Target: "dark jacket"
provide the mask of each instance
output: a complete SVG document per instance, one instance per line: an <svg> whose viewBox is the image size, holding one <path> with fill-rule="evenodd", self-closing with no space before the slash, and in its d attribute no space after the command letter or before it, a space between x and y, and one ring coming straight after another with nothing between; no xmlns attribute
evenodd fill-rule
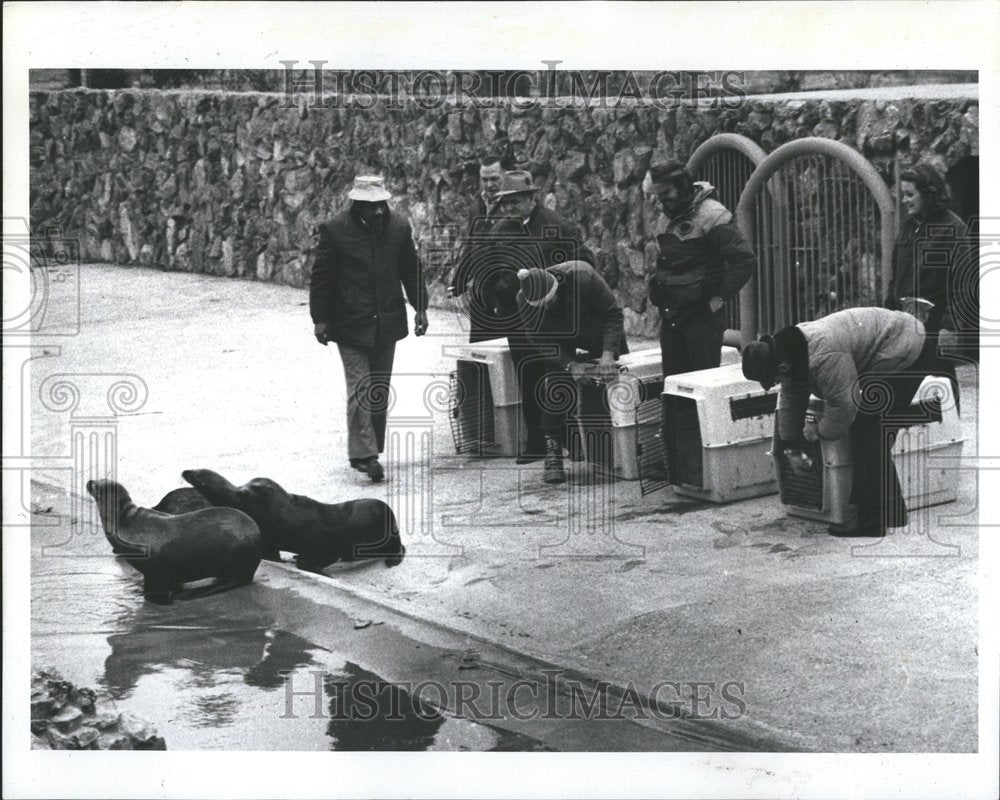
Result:
<svg viewBox="0 0 1000 800"><path fill-rule="evenodd" d="M518 293L517 300L522 325L530 342L539 349L558 347L558 354L551 359L562 366L575 358L577 347L595 356L609 350L617 356L628 352L624 329L623 311L610 287L590 264L580 261L569 261L548 268L558 282L557 294L551 304L543 309L529 306L522 293Z"/></svg>
<svg viewBox="0 0 1000 800"><path fill-rule="evenodd" d="M904 222L893 251L892 277L885 293L885 307L898 310L902 297L920 297L935 304L924 323L928 331L938 331L951 304L967 308L967 302L957 303L958 298L950 296L949 283L954 291L962 291L964 281L954 279L954 274L961 269L966 246L965 227L958 216L943 207L939 212L928 218L910 217Z"/></svg>
<svg viewBox="0 0 1000 800"><path fill-rule="evenodd" d="M426 290L409 223L404 219L390 213L379 228L370 231L350 209L319 226L319 242L313 266L310 287L310 313L314 323L327 323L329 340L362 348L369 348L405 338L408 334L407 316L403 296L403 288L411 305L418 311L426 309Z"/></svg>
<svg viewBox="0 0 1000 800"><path fill-rule="evenodd" d="M462 296L470 287L477 294L469 300L470 318L470 341L474 342L506 335L510 332L510 323L493 317L488 311L491 305L485 293L490 276L501 270L516 271L521 268L546 268L562 262L577 260L596 266L596 259L591 251L584 245L581 233L577 226L562 216L536 203L527 221L511 218L498 218L490 225L471 230L463 246L459 263L452 280L455 296Z"/></svg>
<svg viewBox="0 0 1000 800"><path fill-rule="evenodd" d="M778 431L780 439L795 441L801 437L810 393L825 400L824 413L818 427L819 437L835 441L843 436L853 422L861 400L859 380L860 375L883 375L897 373L912 365L921 354L925 339L923 325L910 314L873 307L865 307L839 311L817 320L786 327L774 335L777 357L790 366L791 372L780 379L780 393L777 416Z"/></svg>
<svg viewBox="0 0 1000 800"><path fill-rule="evenodd" d="M715 188L704 182L696 182L697 190L689 210L670 220L665 232L657 237L660 252L657 261L657 270L650 280L650 301L659 308L666 309L668 318L685 315L705 304L715 295L729 302L757 271L757 259L749 244L734 222L731 212L711 197Z"/></svg>

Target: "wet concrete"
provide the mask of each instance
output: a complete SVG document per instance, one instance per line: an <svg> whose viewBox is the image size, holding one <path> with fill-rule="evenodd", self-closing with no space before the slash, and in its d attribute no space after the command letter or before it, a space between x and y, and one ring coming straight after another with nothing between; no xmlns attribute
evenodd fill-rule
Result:
<svg viewBox="0 0 1000 800"><path fill-rule="evenodd" d="M68 681L96 688L118 708L153 722L171 750L296 750L685 751L781 749L780 743L739 739L710 719L692 719L679 707L650 706L647 698L628 698L593 679L345 595L328 577L299 571L292 563L263 563L252 585L214 594L204 582L185 589L170 607L149 603L142 597L140 573L110 554L100 531L68 516L69 500L58 488L35 483L36 516L57 516L77 529L70 547L51 548L63 535L40 527L32 539L32 664L55 665ZM381 569L378 564L350 565L349 570Z"/></svg>
<svg viewBox="0 0 1000 800"><path fill-rule="evenodd" d="M445 348L465 338L456 317L436 309L431 315L433 337L404 340L397 351L393 421L399 432L429 437L432 469L423 471L414 449L391 453L388 482L375 487L345 465L342 376L335 352L316 345L310 334L305 292L284 287L149 270L94 266L81 270L81 335L59 341L60 351L32 362L30 398L39 398L44 380L54 374L139 374L150 392L144 407L116 418L118 475L139 503L150 506L179 485L181 469L210 466L237 483L265 474L293 491L331 502L367 496L388 501L400 518L408 558L397 568L330 568L308 592L323 619L345 605L331 593L347 592L366 606L438 626L474 643L450 647L452 655L488 643L536 664L554 664L581 676L646 688L664 681L682 682L686 693L675 704L690 711L696 683L741 683L746 707L738 719L718 720L717 745L842 751L975 751L977 743L978 544L976 482L964 480L956 503L915 512L910 527L871 547L829 537L820 523L786 517L774 495L716 507L663 492L642 498L636 483L591 481L583 465L572 465L573 482L558 488L540 482L541 464L516 469L511 461L456 457L445 413L429 404L426 389L451 369ZM48 612L40 597L32 640L40 658L77 663L90 648L89 664L104 664L108 636L130 632L110 625L118 613L134 613L138 589L128 582L74 607L74 625L89 619L87 632L106 631L103 643L73 646L71 626L45 641ZM73 471L71 412L44 408L34 399L31 435L38 479L65 490ZM293 635L330 656L331 669L342 669L343 641L360 641L391 626L347 627L340 640L309 625L262 622L251 627ZM967 458L976 457L976 370L960 367ZM33 596L46 585L73 586L75 566L56 578L41 565ZM408 680L411 673L389 671L380 660L352 660L371 674ZM288 570L263 568L247 596L271 587ZM103 668L90 666L88 676L99 681ZM561 747L558 738L539 737L548 746Z"/></svg>

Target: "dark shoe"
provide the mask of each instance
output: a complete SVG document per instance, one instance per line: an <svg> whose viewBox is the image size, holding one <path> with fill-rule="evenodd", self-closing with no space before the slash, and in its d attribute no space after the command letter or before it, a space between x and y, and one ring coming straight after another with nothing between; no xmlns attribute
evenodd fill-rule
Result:
<svg viewBox="0 0 1000 800"><path fill-rule="evenodd" d="M563 484L566 480L566 476L563 465L562 445L555 439L551 437L546 437L546 451L543 474L543 482L550 484Z"/></svg>
<svg viewBox="0 0 1000 800"><path fill-rule="evenodd" d="M368 459L350 459L350 466L354 469L360 472L367 474L368 468Z"/></svg>
<svg viewBox="0 0 1000 800"><path fill-rule="evenodd" d="M544 459L546 450L544 439L536 440L529 439L527 443L523 446L514 462L519 465L532 463Z"/></svg>
<svg viewBox="0 0 1000 800"><path fill-rule="evenodd" d="M859 516L855 520L841 524L833 524L828 527L829 535L846 538L860 538L864 537L877 538L885 536L885 529L878 516Z"/></svg>
<svg viewBox="0 0 1000 800"><path fill-rule="evenodd" d="M381 482L384 478L385 475L384 470L377 457L372 457L367 463L367 468L366 470L369 478L374 482Z"/></svg>

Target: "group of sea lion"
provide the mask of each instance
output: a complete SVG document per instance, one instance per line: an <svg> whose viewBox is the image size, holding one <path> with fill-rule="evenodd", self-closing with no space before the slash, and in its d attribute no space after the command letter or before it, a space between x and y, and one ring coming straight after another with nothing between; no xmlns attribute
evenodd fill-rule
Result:
<svg viewBox="0 0 1000 800"><path fill-rule="evenodd" d="M106 536L114 551L144 575L144 595L149 601L169 604L184 583L216 578L215 590L251 583L261 559L281 561L280 550L294 554L299 568L317 571L336 562L380 558L390 567L400 564L405 553L394 513L386 503L370 498L330 504L286 492L276 481L257 477L239 488L211 469L185 470L181 476L195 488L175 488L150 510L136 505L123 485L107 480L89 480L85 489L96 500Z"/></svg>

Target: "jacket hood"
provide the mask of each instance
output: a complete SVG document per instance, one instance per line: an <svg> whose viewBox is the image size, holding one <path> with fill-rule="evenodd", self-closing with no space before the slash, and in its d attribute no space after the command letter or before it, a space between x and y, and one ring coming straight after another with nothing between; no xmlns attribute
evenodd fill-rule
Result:
<svg viewBox="0 0 1000 800"><path fill-rule="evenodd" d="M716 192L715 187L706 181L695 181L692 185L693 189L693 193L690 201L687 206L673 216L668 218L669 220L679 219L693 212L701 202L711 197Z"/></svg>
<svg viewBox="0 0 1000 800"><path fill-rule="evenodd" d="M715 193L715 187L706 181L697 181L693 183L695 191L691 204L692 208Z"/></svg>

